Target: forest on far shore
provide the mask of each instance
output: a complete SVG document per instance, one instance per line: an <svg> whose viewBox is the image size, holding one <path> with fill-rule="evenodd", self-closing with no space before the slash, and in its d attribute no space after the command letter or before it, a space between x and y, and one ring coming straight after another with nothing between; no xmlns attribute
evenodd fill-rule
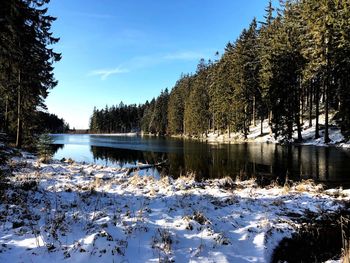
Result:
<svg viewBox="0 0 350 263"><path fill-rule="evenodd" d="M194 136L201 136L209 131L228 132L239 132L247 136L251 124L257 125L264 119L268 118L271 129L275 136L280 136L291 140L294 128L298 131L298 141L302 140L301 132L306 119L308 126L316 126L316 138L320 137L320 129L324 129L324 141L329 143L329 113L335 113L334 117L342 129L343 134L347 137L350 126L350 2L345 0L306 0L300 1L292 0L290 1L281 1L281 7L275 9L270 1L265 11L264 21L252 20L248 28L244 29L236 41L227 43L223 55L215 54L215 60L200 60L195 74L182 74L170 92L166 89L156 98L139 105L126 105L122 103L102 109L95 109L90 119L90 132L105 133L139 131L162 135L184 134ZM325 126L319 125L319 117L321 113L325 115Z"/></svg>

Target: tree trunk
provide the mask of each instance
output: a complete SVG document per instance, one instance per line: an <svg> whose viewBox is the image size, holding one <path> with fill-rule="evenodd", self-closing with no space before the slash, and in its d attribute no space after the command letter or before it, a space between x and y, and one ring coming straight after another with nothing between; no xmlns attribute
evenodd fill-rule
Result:
<svg viewBox="0 0 350 263"><path fill-rule="evenodd" d="M330 39L328 36L329 32L327 29L326 34L326 41L325 39L326 45L326 76L324 88L324 93L325 113L324 130L325 128L324 135L324 141L325 143L329 143L331 140L329 139L328 126L328 121L329 101L329 97L328 99L330 84L330 74L329 55L329 51Z"/></svg>
<svg viewBox="0 0 350 263"><path fill-rule="evenodd" d="M310 129L312 126L312 113L313 101L312 97L313 91L313 85L312 80L309 88L309 125Z"/></svg>
<svg viewBox="0 0 350 263"><path fill-rule="evenodd" d="M243 122L244 139L247 139L247 122L245 119Z"/></svg>
<svg viewBox="0 0 350 263"><path fill-rule="evenodd" d="M290 141L293 137L293 122L289 121L288 122L287 126L288 132L288 138Z"/></svg>
<svg viewBox="0 0 350 263"><path fill-rule="evenodd" d="M297 113L295 120L296 118L296 122L297 128L298 137L297 141L299 142L302 142L302 138L301 127L300 118Z"/></svg>
<svg viewBox="0 0 350 263"><path fill-rule="evenodd" d="M330 69L329 54L330 36L326 37L326 75L324 89L324 93L325 113L325 126L324 141L325 143L329 143L330 142L329 133L329 125L328 120L329 116L329 98L330 78ZM326 35L327 36L329 34L326 34ZM329 33L328 31L326 32Z"/></svg>
<svg viewBox="0 0 350 263"><path fill-rule="evenodd" d="M329 133L329 120L328 122L329 116L329 103L328 94L329 84L328 77L327 75L325 89L324 93L325 101L325 126L324 141L325 143L329 143L330 142Z"/></svg>
<svg viewBox="0 0 350 263"><path fill-rule="evenodd" d="M261 126L260 128L261 130L261 135L263 135L263 125L264 117L265 116L261 115L261 124L260 122Z"/></svg>
<svg viewBox="0 0 350 263"><path fill-rule="evenodd" d="M244 108L244 117L243 126L244 138L247 139L247 126L248 124L249 126L248 121L247 106L247 104Z"/></svg>
<svg viewBox="0 0 350 263"><path fill-rule="evenodd" d="M304 95L303 88L301 82L301 78L299 81L299 92L297 90L296 93L296 98L297 108L295 116L295 120L297 127L297 131L298 137L297 141L300 142L302 141L301 126L300 120L303 124L303 119L300 115L300 114L303 115L304 103ZM300 92L301 92L301 94L299 93ZM300 102L301 99L301 104Z"/></svg>
<svg viewBox="0 0 350 263"><path fill-rule="evenodd" d="M215 114L213 114L212 121L213 134L215 134Z"/></svg>
<svg viewBox="0 0 350 263"><path fill-rule="evenodd" d="M304 99L304 95L305 91L304 90L304 86L302 84L301 79L298 81L300 82L300 86L299 86L301 94L300 93L299 103L300 105L300 99L301 101L301 107L299 115L300 120L299 123L299 125L301 120L301 123L304 123L303 113L304 113L305 104ZM300 106L299 107L300 109ZM299 138L299 135L298 136Z"/></svg>
<svg viewBox="0 0 350 263"><path fill-rule="evenodd" d="M256 117L255 119L256 111L256 99L254 94L253 99L253 111L252 115L253 119L253 126L256 126Z"/></svg>
<svg viewBox="0 0 350 263"><path fill-rule="evenodd" d="M270 129L270 134L271 136L273 132L272 129L272 122L273 114L271 109L268 114L268 122Z"/></svg>
<svg viewBox="0 0 350 263"><path fill-rule="evenodd" d="M4 124L4 132L7 133L8 131L8 94L5 99L5 109Z"/></svg>
<svg viewBox="0 0 350 263"><path fill-rule="evenodd" d="M17 104L18 102L17 109L17 127L16 142L16 146L17 148L21 148L22 144L22 108L21 99L22 101L21 94L21 73L19 70L18 77L18 97Z"/></svg>
<svg viewBox="0 0 350 263"><path fill-rule="evenodd" d="M319 131L319 105L320 101L319 94L319 86L320 85L316 84L315 96L316 110L315 115L316 113L316 122L315 126L316 124L315 131L315 139L316 139L320 138Z"/></svg>
<svg viewBox="0 0 350 263"><path fill-rule="evenodd" d="M208 132L212 131L211 130L211 121L209 117L208 124Z"/></svg>

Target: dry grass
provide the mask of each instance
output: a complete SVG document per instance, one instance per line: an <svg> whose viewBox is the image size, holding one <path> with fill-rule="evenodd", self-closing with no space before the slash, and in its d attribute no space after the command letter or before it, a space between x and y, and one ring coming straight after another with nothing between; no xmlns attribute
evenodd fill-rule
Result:
<svg viewBox="0 0 350 263"><path fill-rule="evenodd" d="M310 180L302 180L302 181L295 184L292 188L294 190L298 192L307 192L320 193L324 191L323 185L319 184L317 184L312 180L308 179Z"/></svg>
<svg viewBox="0 0 350 263"><path fill-rule="evenodd" d="M129 183L134 186L141 186L139 185L143 184L143 180L141 176L137 173L134 174L136 175L134 175L129 179Z"/></svg>
<svg viewBox="0 0 350 263"><path fill-rule="evenodd" d="M187 183L191 183L196 180L195 179L196 176L194 172L189 172L185 175L181 175L177 180L186 182Z"/></svg>
<svg viewBox="0 0 350 263"><path fill-rule="evenodd" d="M172 182L171 183L171 178L169 176L166 176L162 177L159 183L160 186L165 188L170 186Z"/></svg>
<svg viewBox="0 0 350 263"><path fill-rule="evenodd" d="M95 177L94 182L94 188L99 188L102 184L102 179L98 177Z"/></svg>

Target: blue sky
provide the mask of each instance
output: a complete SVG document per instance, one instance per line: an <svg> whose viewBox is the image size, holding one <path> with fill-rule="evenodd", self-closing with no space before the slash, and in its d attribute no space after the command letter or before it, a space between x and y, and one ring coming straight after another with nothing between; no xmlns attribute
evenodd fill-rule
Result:
<svg viewBox="0 0 350 263"><path fill-rule="evenodd" d="M216 51L222 53L228 41L234 41L243 29L248 26L252 19L256 16L261 21L268 0L175 0L171 1L161 0L105 0L101 1L83 0L51 0L49 6L49 13L57 18L52 28L54 35L61 38L60 42L55 46L55 50L62 53L63 59L55 65L55 75L59 83L50 93L46 101L49 111L63 118L70 124L71 128L88 128L89 119L94 106L100 108L117 104L121 101L128 104L135 103L142 103L159 95L161 90L167 88L171 89L181 74L194 72L200 58L213 58Z"/></svg>

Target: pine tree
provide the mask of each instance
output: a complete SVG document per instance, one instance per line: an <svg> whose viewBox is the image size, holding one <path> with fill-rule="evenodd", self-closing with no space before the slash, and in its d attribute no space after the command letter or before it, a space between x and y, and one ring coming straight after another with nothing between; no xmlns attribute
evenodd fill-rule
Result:
<svg viewBox="0 0 350 263"><path fill-rule="evenodd" d="M306 23L305 26L307 30L303 42L303 54L307 61L307 65L304 72L304 75L306 79L311 81L317 85L316 94L316 122L317 128L316 137L318 137L318 111L320 95L319 94L319 87L321 85L323 94L325 113L325 127L324 140L326 144L330 141L328 128L330 99L331 95L334 95L334 74L337 62L335 58L337 44L339 35L337 34L338 28L337 20L339 8L338 1L333 1L324 0L320 1L312 0L303 2L301 16Z"/></svg>
<svg viewBox="0 0 350 263"><path fill-rule="evenodd" d="M261 90L261 96L262 104L265 105L265 108L268 113L269 124L271 128L272 126L271 120L272 118L272 102L270 89L271 87L271 80L272 76L271 71L271 61L272 51L271 47L272 43L271 40L274 34L274 25L273 27L274 16L273 15L275 10L272 5L272 1L270 0L268 6L265 10L266 13L264 17L266 21L260 22L262 26L259 30L259 39L258 44L259 62L260 66L259 71L259 79ZM272 129L271 129L270 133L272 133Z"/></svg>
<svg viewBox="0 0 350 263"><path fill-rule="evenodd" d="M236 43L234 53L235 59L234 57L235 65L234 70L236 78L235 81L234 100L236 103L237 116L236 117L236 126L238 130L243 132L244 136L247 137L251 120L255 124L255 119L257 110L257 101L260 105L261 97L261 91L259 77L260 62L258 58L257 25L255 18L251 23L248 30L243 30L243 31Z"/></svg>
<svg viewBox="0 0 350 263"><path fill-rule="evenodd" d="M165 89L164 92L162 90L160 96L156 99L154 109L152 113L150 122L149 127L150 132L156 134L161 135L165 135L167 130L167 126L168 120L167 122L168 112L168 100L169 96L168 89Z"/></svg>
<svg viewBox="0 0 350 263"><path fill-rule="evenodd" d="M153 133L155 132L150 129L150 125L154 110L156 101L154 100L156 99L152 99L150 103L149 102L148 106L146 101L145 108L141 123L141 130L146 133Z"/></svg>
<svg viewBox="0 0 350 263"><path fill-rule="evenodd" d="M298 39L298 25L295 24L295 10L287 4L284 15L279 13L278 17L271 22L267 28L261 29L262 39L261 46L263 45L261 56L262 67L260 71L261 84L265 92L265 97L270 113L270 124L276 136L281 135L288 139L292 139L294 123L298 129L298 140L302 141L301 134L300 111L300 91L301 75L303 64L302 55L301 57Z"/></svg>
<svg viewBox="0 0 350 263"><path fill-rule="evenodd" d="M193 85L189 96L186 101L185 108L184 119L186 129L186 133L193 135L200 136L208 131L209 123L209 99L207 91L208 89L208 76L207 65L203 59L201 59L197 67L197 71L193 81Z"/></svg>
<svg viewBox="0 0 350 263"><path fill-rule="evenodd" d="M53 63L60 60L60 55L47 46L57 43L58 39L53 37L50 31L51 24L56 19L46 14L48 9L43 6L50 1L34 1L6 0L1 4L0 18L2 21L0 28L1 39L0 44L1 53L0 58L0 74L1 86L0 91L4 93L6 107L4 116L5 122L5 129L9 129L11 135L16 134L16 146L21 147L23 135L27 138L31 138L31 129L33 128L32 117L33 113L40 107L45 108L44 102L49 90L57 84L53 75Z"/></svg>
<svg viewBox="0 0 350 263"><path fill-rule="evenodd" d="M231 81L232 65L227 52L223 57L210 66L208 76L209 85L208 86L209 103L210 119L211 124L210 127L214 130L223 131L227 129L230 130L230 116L232 97L232 91L233 89ZM231 45L230 43L227 46L227 50Z"/></svg>
<svg viewBox="0 0 350 263"><path fill-rule="evenodd" d="M350 3L344 0L342 1L337 1L335 17L334 21L336 30L335 34L336 38L335 45L335 55L334 53L336 64L334 70L337 95L336 97L339 101L339 114L342 121L341 123L342 131L347 134L349 134L350 128L350 82L348 77L350 74Z"/></svg>
<svg viewBox="0 0 350 263"><path fill-rule="evenodd" d="M328 114L330 110L339 110L338 117L344 131L350 131L350 82L348 78L350 67L350 14L348 1L342 0L321 1L311 0L300 1L296 0L280 0L281 8L275 11L270 0L266 11L265 19L259 29L255 18L247 29L243 30L239 38L233 43L229 43L221 57L217 54L214 62L201 60L194 75L182 75L170 94L162 91L159 97L141 106L134 105L114 107L104 110L93 112L92 120L99 129L120 130L129 130L136 126L140 127L142 131L161 134L177 134L182 133L199 136L208 131L232 131L241 132L247 137L250 125L255 124L258 117L261 121L261 133L263 133L263 119L268 117L271 130L275 135L291 140L296 127L298 140L302 140L301 134L304 114L308 111L309 117L309 126L312 126L312 118L316 114L316 137L319 137L319 115L324 106L326 119L325 126L325 142L329 142L328 125ZM3 120L17 116L10 111L8 115L3 105L5 113L0 116ZM17 102L7 101L4 96L3 100L10 108ZM112 121L106 126L105 121L107 117ZM0 82L4 84L4 73Z"/></svg>
<svg viewBox="0 0 350 263"><path fill-rule="evenodd" d="M167 109L168 114L167 119L168 117L168 123L167 125L169 134L184 134L184 119L185 101L190 91L191 87L191 80L189 75L183 75L177 83L171 92L169 97L168 110Z"/></svg>

